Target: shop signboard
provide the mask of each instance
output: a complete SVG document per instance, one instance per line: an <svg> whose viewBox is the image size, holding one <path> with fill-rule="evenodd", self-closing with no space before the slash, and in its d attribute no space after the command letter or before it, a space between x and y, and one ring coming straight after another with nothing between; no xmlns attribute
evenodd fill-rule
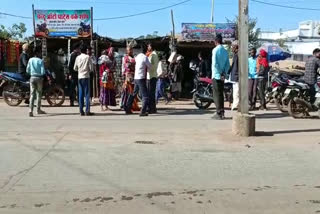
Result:
<svg viewBox="0 0 320 214"><path fill-rule="evenodd" d="M214 41L215 38L217 34L221 34L224 40L235 40L236 34L236 24L232 23L214 23L216 24L208 23L182 23L182 36L183 40L188 40L209 41Z"/></svg>
<svg viewBox="0 0 320 214"><path fill-rule="evenodd" d="M34 21L35 33L36 37L48 38L57 37L75 37L80 38L91 37L92 29L92 21L91 10L34 10Z"/></svg>

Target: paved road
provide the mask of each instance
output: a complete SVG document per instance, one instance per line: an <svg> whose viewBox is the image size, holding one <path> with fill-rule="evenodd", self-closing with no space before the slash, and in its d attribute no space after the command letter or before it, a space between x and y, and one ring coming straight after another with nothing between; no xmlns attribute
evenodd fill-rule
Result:
<svg viewBox="0 0 320 214"><path fill-rule="evenodd" d="M238 138L231 135L232 112L227 112L228 121L214 121L210 119L213 110L197 111L190 102L181 102L161 107L159 114L148 118L140 118L136 115L125 116L119 111L100 113L93 117L80 117L77 113L77 108L64 107L58 108L43 108L49 115L32 118L27 117L28 108L22 106L14 108L6 106L0 99L0 213L124 213L172 213L176 214L221 213L254 214L259 213L282 214L320 213L320 120L295 120L277 111L257 112L257 126L258 136L250 138ZM99 107L93 107L93 111L99 112Z"/></svg>

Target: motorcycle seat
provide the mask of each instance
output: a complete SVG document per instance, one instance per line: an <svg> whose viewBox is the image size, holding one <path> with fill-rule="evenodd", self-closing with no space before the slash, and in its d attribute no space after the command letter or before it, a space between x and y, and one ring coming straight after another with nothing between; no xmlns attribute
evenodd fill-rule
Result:
<svg viewBox="0 0 320 214"><path fill-rule="evenodd" d="M204 82L208 84L212 84L212 80L213 79L209 78L205 77L207 78L200 78L198 79L202 82Z"/></svg>
<svg viewBox="0 0 320 214"><path fill-rule="evenodd" d="M28 82L27 81L20 73L8 72L3 72L4 75L10 78L14 79L18 81L24 82Z"/></svg>

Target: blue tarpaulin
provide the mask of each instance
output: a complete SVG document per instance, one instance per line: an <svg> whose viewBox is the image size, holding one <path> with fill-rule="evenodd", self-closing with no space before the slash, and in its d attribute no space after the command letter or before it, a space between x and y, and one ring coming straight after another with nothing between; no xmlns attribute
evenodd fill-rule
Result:
<svg viewBox="0 0 320 214"><path fill-rule="evenodd" d="M264 43L258 50L258 54L262 48L263 49L268 53L268 58L269 62L274 62L282 60L284 60L291 57L291 54L289 53L279 46L275 44L268 43Z"/></svg>

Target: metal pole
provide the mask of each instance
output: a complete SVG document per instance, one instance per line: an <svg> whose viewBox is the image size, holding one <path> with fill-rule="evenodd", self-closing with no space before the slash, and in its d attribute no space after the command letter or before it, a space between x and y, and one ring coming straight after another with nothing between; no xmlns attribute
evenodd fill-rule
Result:
<svg viewBox="0 0 320 214"><path fill-rule="evenodd" d="M34 35L34 50L36 47L36 35L35 20L35 15L34 4L32 4L32 13L33 21Z"/></svg>
<svg viewBox="0 0 320 214"><path fill-rule="evenodd" d="M212 0L212 4L211 13L211 23L215 22L214 21L214 0Z"/></svg>
<svg viewBox="0 0 320 214"><path fill-rule="evenodd" d="M240 110L242 114L248 114L249 112L248 95L248 0L239 0L239 23L238 27L239 41L240 45L239 46L239 57L240 77L239 81L240 85Z"/></svg>

